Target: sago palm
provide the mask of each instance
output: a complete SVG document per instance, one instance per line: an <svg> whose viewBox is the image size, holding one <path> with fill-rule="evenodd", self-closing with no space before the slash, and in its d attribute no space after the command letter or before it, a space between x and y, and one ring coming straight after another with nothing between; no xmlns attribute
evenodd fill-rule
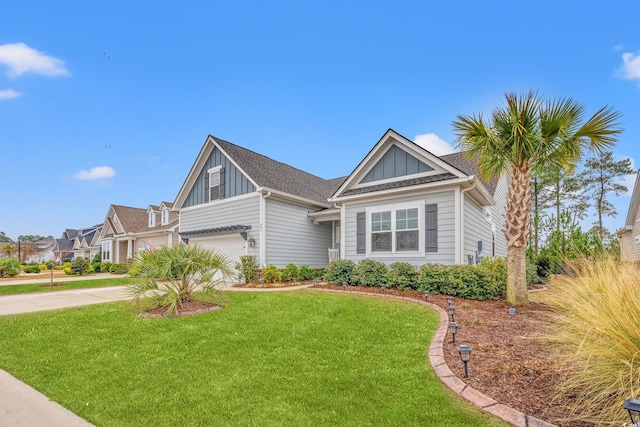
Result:
<svg viewBox="0 0 640 427"><path fill-rule="evenodd" d="M213 252L198 246L189 246L182 244L171 248L165 247L140 253L136 258L133 269L138 271L137 279L129 288L134 301L140 311L158 307L166 307L165 316L175 316L184 304L194 300L200 300L219 303L217 286L220 282L232 279L233 275L232 263L225 255L219 252Z"/></svg>
<svg viewBox="0 0 640 427"><path fill-rule="evenodd" d="M469 158L477 159L480 171L485 178L497 177L506 172L509 178L504 233L506 237L508 273L507 299L510 303L519 305L528 303L526 277L526 243L530 228L530 179L532 170L553 167L565 168L576 164L588 150L602 151L612 146L621 130L618 125L619 113L608 107L603 107L587 120L583 121L585 107L570 98L546 100L533 91L525 94L507 93L505 105L493 110L490 120L484 120L482 114L470 116L459 115L452 124L458 139L458 147L467 153Z"/></svg>

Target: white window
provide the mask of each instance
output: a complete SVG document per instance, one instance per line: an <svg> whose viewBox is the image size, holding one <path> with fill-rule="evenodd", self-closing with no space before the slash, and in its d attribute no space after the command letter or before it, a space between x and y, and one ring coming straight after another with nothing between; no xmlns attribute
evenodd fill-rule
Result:
<svg viewBox="0 0 640 427"><path fill-rule="evenodd" d="M149 213L149 227L154 227L155 225L155 215L153 211L152 211L150 212Z"/></svg>
<svg viewBox="0 0 640 427"><path fill-rule="evenodd" d="M424 251L424 204L420 202L399 204L394 206L374 207L367 209L368 232L367 239L367 253L374 256L383 254L412 255L422 255Z"/></svg>
<svg viewBox="0 0 640 427"><path fill-rule="evenodd" d="M217 200L221 198L220 190L221 188L221 166L219 166L208 170L208 187L207 191L209 192L209 200Z"/></svg>
<svg viewBox="0 0 640 427"><path fill-rule="evenodd" d="M169 215L168 210L167 208L163 208L161 214L161 224L164 225L168 223L168 219Z"/></svg>
<svg viewBox="0 0 640 427"><path fill-rule="evenodd" d="M111 262L112 241L106 241L102 242L102 261L105 262Z"/></svg>

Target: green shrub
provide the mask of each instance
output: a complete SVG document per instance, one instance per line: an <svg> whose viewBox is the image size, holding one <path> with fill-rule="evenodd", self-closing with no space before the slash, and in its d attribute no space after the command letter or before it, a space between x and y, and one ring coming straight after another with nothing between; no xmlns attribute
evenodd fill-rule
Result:
<svg viewBox="0 0 640 427"><path fill-rule="evenodd" d="M338 259L330 262L326 268L324 275L325 282L332 284L340 284L344 282L352 283L352 276L355 265L351 260Z"/></svg>
<svg viewBox="0 0 640 427"><path fill-rule="evenodd" d="M108 271L113 274L125 274L129 271L127 265L123 264L111 264Z"/></svg>
<svg viewBox="0 0 640 427"><path fill-rule="evenodd" d="M412 265L406 262L395 262L390 265L386 277L386 283L387 287L396 287L405 290L417 289L418 285L418 274L416 268Z"/></svg>
<svg viewBox="0 0 640 427"><path fill-rule="evenodd" d="M448 279L448 271L446 266L439 264L425 264L420 267L418 275L418 282L419 284L418 289L422 291L426 290L432 293L445 293L440 290L445 286Z"/></svg>
<svg viewBox="0 0 640 427"><path fill-rule="evenodd" d="M475 300L497 299L505 296L506 286L506 261L499 259L486 259L478 265L458 265L448 266L428 264L421 267L419 273L419 290L427 290L433 293L450 295Z"/></svg>
<svg viewBox="0 0 640 427"><path fill-rule="evenodd" d="M304 265L299 268L299 278L302 280L311 280L317 277L318 275L318 271L306 265Z"/></svg>
<svg viewBox="0 0 640 427"><path fill-rule="evenodd" d="M352 283L361 286L380 286L381 283L386 283L387 267L384 263L376 260L368 259L363 259L354 267L352 278Z"/></svg>
<svg viewBox="0 0 640 427"><path fill-rule="evenodd" d="M91 261L91 264L95 272L97 273L102 271L101 266L101 253L99 252L97 253L96 253Z"/></svg>
<svg viewBox="0 0 640 427"><path fill-rule="evenodd" d="M482 271L484 275L485 299L495 299L504 298L506 295L507 280L508 276L506 259L502 258L498 258L484 257L476 268L478 268Z"/></svg>
<svg viewBox="0 0 640 427"><path fill-rule="evenodd" d="M291 264L286 265L282 272L282 280L285 281L292 281L293 278L300 279L300 271L298 267L294 264L291 263Z"/></svg>
<svg viewBox="0 0 640 427"><path fill-rule="evenodd" d="M537 265L529 259L527 259L526 262L526 276L527 286L529 286L537 284L541 282L541 281L537 273Z"/></svg>
<svg viewBox="0 0 640 427"><path fill-rule="evenodd" d="M135 261L129 269L128 274L132 277L137 277L140 275L141 271L141 264Z"/></svg>
<svg viewBox="0 0 640 427"><path fill-rule="evenodd" d="M103 272L109 272L110 266L113 264L109 262L101 262L100 267L100 271Z"/></svg>
<svg viewBox="0 0 640 427"><path fill-rule="evenodd" d="M75 275L81 275L86 274L90 266L89 260L83 257L75 257L71 263L70 274Z"/></svg>
<svg viewBox="0 0 640 427"><path fill-rule="evenodd" d="M266 283L276 283L280 282L282 278L282 274L281 270L274 265L266 265L262 272L262 276Z"/></svg>
<svg viewBox="0 0 640 427"><path fill-rule="evenodd" d="M40 273L41 271L40 267L38 264L32 263L22 267L22 270L26 273Z"/></svg>
<svg viewBox="0 0 640 427"><path fill-rule="evenodd" d="M254 256L245 255L240 257L241 263L236 263L235 267L238 272L238 280L243 281L246 283L252 283L256 281L258 277L258 272L259 266Z"/></svg>
<svg viewBox="0 0 640 427"><path fill-rule="evenodd" d="M0 277L14 277L21 273L21 264L17 259L13 258L0 258Z"/></svg>

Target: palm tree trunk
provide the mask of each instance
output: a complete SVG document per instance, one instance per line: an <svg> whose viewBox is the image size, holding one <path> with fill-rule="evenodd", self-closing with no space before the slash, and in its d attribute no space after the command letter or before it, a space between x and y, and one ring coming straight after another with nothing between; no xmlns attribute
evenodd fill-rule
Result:
<svg viewBox="0 0 640 427"><path fill-rule="evenodd" d="M508 186L507 201L504 232L507 242L507 266L508 272L507 295L507 302L516 305L523 305L528 304L526 274L526 244L530 229L531 200L530 195L530 180L531 166L526 163L512 169Z"/></svg>

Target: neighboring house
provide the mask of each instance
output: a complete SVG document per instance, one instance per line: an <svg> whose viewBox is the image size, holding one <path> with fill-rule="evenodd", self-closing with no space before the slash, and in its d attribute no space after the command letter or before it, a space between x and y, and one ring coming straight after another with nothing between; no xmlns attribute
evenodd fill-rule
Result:
<svg viewBox="0 0 640 427"><path fill-rule="evenodd" d="M72 239L60 238L62 239L55 239L54 241L53 252L54 256L53 260L58 263L64 262L64 260L74 258L73 244L74 246L74 240Z"/></svg>
<svg viewBox="0 0 640 427"><path fill-rule="evenodd" d="M111 205L99 236L102 253L102 261L106 262L126 264L130 262L138 251L151 250L164 246L172 247L179 242L178 229L178 213L171 210L173 203L163 202L159 206L151 205L146 209L116 205Z"/></svg>
<svg viewBox="0 0 640 427"><path fill-rule="evenodd" d="M103 224L99 224L88 228L77 230L73 243L73 251L74 257L83 257L92 260L95 255L101 252L100 234Z"/></svg>
<svg viewBox="0 0 640 427"><path fill-rule="evenodd" d="M348 177L325 180L213 136L207 138L176 198L173 208L180 212L180 236L185 242L223 251L235 262L243 255L254 255L260 265L273 264L281 268L290 263L320 267L325 266L331 258L344 258L356 261L366 258L378 259L385 262L406 261L416 265L431 263L449 264L475 262L482 256L506 256L506 244L503 229L507 182L505 177L485 183L480 180L477 167L459 154L438 157L389 129Z"/></svg>
<svg viewBox="0 0 640 427"><path fill-rule="evenodd" d="M620 247L620 256L622 261L632 261L630 262L640 261L640 217L639 213L640 207L640 170L637 174L629 208L624 228L617 231Z"/></svg>

